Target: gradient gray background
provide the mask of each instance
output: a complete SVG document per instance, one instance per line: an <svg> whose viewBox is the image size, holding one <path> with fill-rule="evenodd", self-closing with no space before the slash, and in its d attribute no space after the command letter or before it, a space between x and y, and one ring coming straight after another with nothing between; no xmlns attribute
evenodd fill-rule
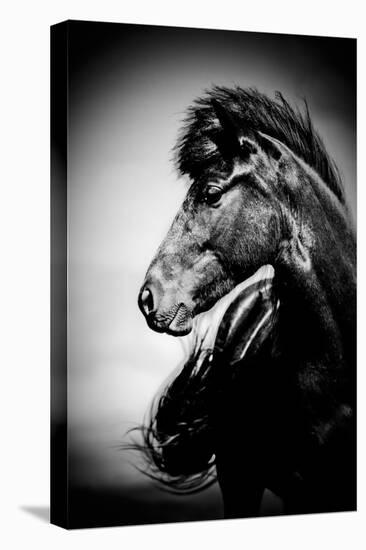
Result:
<svg viewBox="0 0 366 550"><path fill-rule="evenodd" d="M69 36L69 146L68 169L69 292L68 361L70 476L73 515L90 524L130 523L217 518L223 515L217 486L204 493L189 497L167 495L134 468L134 464L142 465L138 455L119 450L126 431L142 421L153 397L183 358L181 340L150 331L137 307L137 295L149 263L183 198L188 186L179 181L170 158L185 108L211 84L253 86L271 95L278 89L292 102L299 104L306 97L315 124L344 176L344 182L354 220L356 216L355 40L247 33L71 22ZM275 499L267 494L264 513L278 509Z"/></svg>

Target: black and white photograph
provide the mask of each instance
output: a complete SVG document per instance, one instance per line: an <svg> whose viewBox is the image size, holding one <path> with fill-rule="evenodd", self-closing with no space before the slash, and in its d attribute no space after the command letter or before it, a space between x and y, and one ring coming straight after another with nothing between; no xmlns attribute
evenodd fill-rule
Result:
<svg viewBox="0 0 366 550"><path fill-rule="evenodd" d="M51 521L71 528L238 518L356 510L356 128L355 124L356 40L345 39L70 21L52 28L54 154L54 296L63 291L65 319L59 320L60 302L55 299L53 342L55 416L54 420ZM62 266L57 247L62 240L65 248ZM64 155L62 150L62 129L67 127ZM63 472L62 454L67 453L67 474ZM63 195L65 212L57 211ZM57 340L62 329L66 344ZM66 280L59 283L63 265Z"/></svg>
<svg viewBox="0 0 366 550"><path fill-rule="evenodd" d="M1 340L2 344L0 548L140 550L256 550L363 549L366 502L365 359L365 199L365 42L362 4L355 0L342 4L330 0L239 2L137 0L133 2L68 0L50 2L17 0L2 6L1 59L2 79Z"/></svg>

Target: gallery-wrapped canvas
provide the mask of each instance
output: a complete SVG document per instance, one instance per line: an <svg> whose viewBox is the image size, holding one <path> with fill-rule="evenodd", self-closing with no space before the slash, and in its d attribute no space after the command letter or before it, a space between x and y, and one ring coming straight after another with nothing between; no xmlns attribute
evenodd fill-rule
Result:
<svg viewBox="0 0 366 550"><path fill-rule="evenodd" d="M72 21L51 27L51 269L52 297L51 340L51 521L63 527L78 528L356 510L356 40L348 39Z"/></svg>

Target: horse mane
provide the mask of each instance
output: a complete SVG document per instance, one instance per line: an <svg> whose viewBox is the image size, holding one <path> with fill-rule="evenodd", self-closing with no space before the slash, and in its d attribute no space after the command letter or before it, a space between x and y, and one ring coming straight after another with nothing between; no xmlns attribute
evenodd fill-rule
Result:
<svg viewBox="0 0 366 550"><path fill-rule="evenodd" d="M187 358L180 373L168 384L160 395L153 402L143 425L133 428L131 432L138 432L140 437L122 447L128 450L139 451L144 459L145 465L141 472L161 484L169 492L177 494L190 494L201 491L216 482L215 461L212 438L212 427L209 420L210 399L212 398L212 388L211 351L205 350L197 343Z"/></svg>
<svg viewBox="0 0 366 550"><path fill-rule="evenodd" d="M203 96L195 100L189 108L177 143L174 150L176 159L177 168L182 175L186 174L193 180L198 179L206 168L215 163L221 163L222 159L213 139L220 131L220 125L213 106L213 101L218 103L235 118L236 122L248 136L261 132L279 140L286 145L298 156L315 170L329 188L341 202L345 202L344 189L339 171L334 161L328 154L321 138L313 126L306 100L304 100L305 111L301 112L299 108L293 108L286 100L280 92L276 92L274 100L253 88L244 89L238 86L231 88L216 86L206 92Z"/></svg>

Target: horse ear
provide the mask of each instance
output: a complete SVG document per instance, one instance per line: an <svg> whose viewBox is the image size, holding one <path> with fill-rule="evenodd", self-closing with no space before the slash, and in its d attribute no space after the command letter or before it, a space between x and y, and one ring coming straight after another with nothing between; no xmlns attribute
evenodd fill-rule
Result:
<svg viewBox="0 0 366 550"><path fill-rule="evenodd" d="M299 187L299 170L301 170L298 159L291 150L284 143L279 140L261 132L257 132L258 142L264 151L267 153L269 157L274 158L277 163L277 169L281 175L281 180L286 183L288 191L296 189Z"/></svg>
<svg viewBox="0 0 366 550"><path fill-rule="evenodd" d="M219 121L221 126L225 133L230 134L233 136L237 137L238 129L237 125L232 114L227 110L223 107L221 103L215 99L212 99L211 103L214 111Z"/></svg>
<svg viewBox="0 0 366 550"><path fill-rule="evenodd" d="M280 141L262 132L258 131L257 133L258 141L264 151L276 160L278 160L284 156L288 156L289 152L290 152L286 145L285 145Z"/></svg>
<svg viewBox="0 0 366 550"><path fill-rule="evenodd" d="M244 159L248 158L250 154L257 152L257 149L252 141L245 137L242 130L235 119L232 113L223 107L221 103L215 99L212 99L211 103L214 111L218 119L223 132L222 135L214 140L218 148L224 157L232 157L239 156Z"/></svg>

